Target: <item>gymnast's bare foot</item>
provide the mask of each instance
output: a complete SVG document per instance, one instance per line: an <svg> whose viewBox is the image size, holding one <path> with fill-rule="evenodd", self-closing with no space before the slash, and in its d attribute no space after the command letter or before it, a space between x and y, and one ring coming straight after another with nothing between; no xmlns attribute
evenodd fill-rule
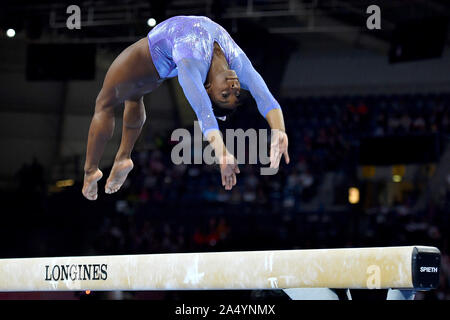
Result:
<svg viewBox="0 0 450 320"><path fill-rule="evenodd" d="M98 196L97 191L97 181L101 179L103 175L103 173L98 169L95 170L91 172L85 172L84 181L82 192L85 197L89 200L96 200Z"/></svg>
<svg viewBox="0 0 450 320"><path fill-rule="evenodd" d="M128 174L133 168L133 162L129 157L124 159L116 159L114 163L113 167L106 183L105 190L106 194L111 194L117 192L126 180Z"/></svg>

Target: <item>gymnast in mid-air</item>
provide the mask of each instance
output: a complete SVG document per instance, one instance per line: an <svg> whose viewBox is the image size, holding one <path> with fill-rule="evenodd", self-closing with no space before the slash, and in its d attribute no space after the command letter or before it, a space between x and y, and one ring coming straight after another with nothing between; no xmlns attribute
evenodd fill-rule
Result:
<svg viewBox="0 0 450 320"><path fill-rule="evenodd" d="M106 144L112 136L115 124L114 111L116 106L124 103L123 125L121 142L112 168L105 186L105 192L109 194L117 192L134 166L130 155L146 119L143 96L157 88L164 80L177 76L184 93L198 119L202 133L214 150L216 160L220 165L221 181L226 190L231 190L236 183L236 174L240 173L236 159L226 148L219 130L217 118L222 119L231 114L240 104L241 88L249 91L255 100L260 113L267 121L272 131L270 153L270 168L278 168L282 155L289 164L288 143L281 107L270 92L262 77L254 68L246 55L225 29L207 17L195 16L175 16L158 24L143 38L126 48L113 62L106 74L102 88L97 97L94 114L89 129L84 173L83 195L90 200L96 200L98 196L97 183L103 175L98 166Z"/></svg>

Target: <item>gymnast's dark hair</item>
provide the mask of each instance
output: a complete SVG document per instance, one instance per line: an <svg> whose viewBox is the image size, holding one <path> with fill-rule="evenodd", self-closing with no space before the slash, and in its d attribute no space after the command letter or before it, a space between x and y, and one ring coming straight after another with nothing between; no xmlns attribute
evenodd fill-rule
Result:
<svg viewBox="0 0 450 320"><path fill-rule="evenodd" d="M212 104L212 109L216 117L227 117L234 113L235 112L237 108L230 109L221 107L216 104L213 101Z"/></svg>

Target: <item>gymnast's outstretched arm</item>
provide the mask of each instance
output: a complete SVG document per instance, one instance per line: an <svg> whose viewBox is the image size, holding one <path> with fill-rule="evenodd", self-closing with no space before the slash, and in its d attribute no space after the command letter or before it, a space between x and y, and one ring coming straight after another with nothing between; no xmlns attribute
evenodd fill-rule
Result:
<svg viewBox="0 0 450 320"><path fill-rule="evenodd" d="M244 52L242 52L237 58L233 60L230 67L235 71L239 79L242 88L248 90L256 101L259 112L267 121L272 130L271 141L270 156L271 168L278 168L282 156L284 155L286 164L290 162L288 151L288 138L285 129L283 114L279 104L270 92L266 84L260 74L255 69Z"/></svg>
<svg viewBox="0 0 450 320"><path fill-rule="evenodd" d="M202 132L215 151L215 155L220 165L222 181L222 185L229 191L236 183L236 175L239 171L236 159L226 148L220 133L217 121L212 110L212 105L209 97L203 85L202 74L206 74L208 70L204 70L204 64L194 59L181 59L176 61L178 69L178 80L183 90L186 97L197 116Z"/></svg>

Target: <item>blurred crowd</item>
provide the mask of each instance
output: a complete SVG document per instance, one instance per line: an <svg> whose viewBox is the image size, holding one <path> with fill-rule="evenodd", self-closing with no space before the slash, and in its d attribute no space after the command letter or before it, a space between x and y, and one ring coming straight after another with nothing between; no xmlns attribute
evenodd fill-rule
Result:
<svg viewBox="0 0 450 320"><path fill-rule="evenodd" d="M48 193L43 186L43 170L36 162L19 172L20 192L12 194L3 191L4 201L10 204L11 215L6 215L3 236L8 237L10 245L0 246L2 256L34 256L104 254L129 254L175 252L349 247L411 245L415 244L436 246L443 252L441 284L438 290L418 294L417 299L450 299L450 260L449 255L450 215L450 171L438 202L429 202L423 211L414 210L416 198L410 197L389 207L381 203L370 206L348 204L346 197L331 201L342 206L328 207L318 202L315 207L307 206L315 199L326 172L336 172L350 185L357 182L358 146L360 140L367 137L406 135L434 134L445 144L450 136L450 95L424 95L310 98L284 99L282 104L289 141L291 164L282 163L279 172L273 176L260 176L259 171L261 165L242 165L237 184L230 192L221 187L220 173L217 166L186 164L174 165L169 155L174 142L167 139L158 149L133 152L134 168L121 190L113 196L100 193L98 201L90 202L82 199L80 181L60 192ZM263 118L258 115L256 109L246 106L228 121L220 124L223 128L268 128ZM26 212L28 219L18 215L11 212ZM104 185L103 180L99 186L101 191ZM19 227L9 228L8 223ZM335 193L336 198L343 196L339 193Z"/></svg>

